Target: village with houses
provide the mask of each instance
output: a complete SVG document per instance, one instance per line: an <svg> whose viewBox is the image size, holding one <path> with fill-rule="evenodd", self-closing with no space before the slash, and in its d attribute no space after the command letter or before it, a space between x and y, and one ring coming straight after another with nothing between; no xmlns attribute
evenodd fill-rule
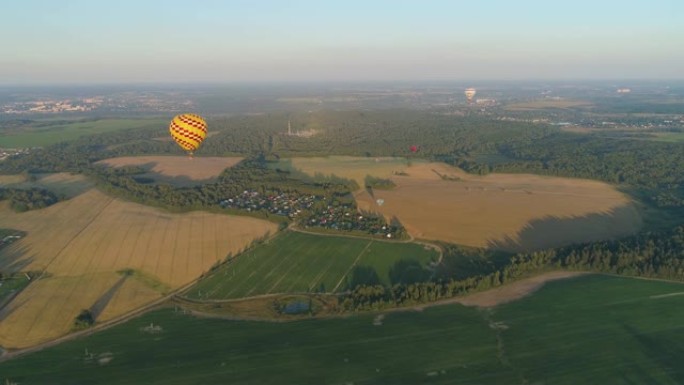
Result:
<svg viewBox="0 0 684 385"><path fill-rule="evenodd" d="M283 192L279 194L260 194L257 190L248 189L237 195L219 201L221 207L227 209L231 208L253 212L264 211L272 215L287 217L291 220L297 220L301 227L305 229L313 229L318 228L339 231L357 232L388 239L394 239L403 238L405 231L402 226L397 223L393 224L386 223L384 217L369 213L360 213L352 202L341 202L334 198L330 199L319 195L315 195Z"/></svg>

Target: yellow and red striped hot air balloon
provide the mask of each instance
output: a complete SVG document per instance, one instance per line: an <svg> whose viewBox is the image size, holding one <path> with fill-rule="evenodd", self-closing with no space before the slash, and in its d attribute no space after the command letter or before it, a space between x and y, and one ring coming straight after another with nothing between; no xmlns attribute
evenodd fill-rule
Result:
<svg viewBox="0 0 684 385"><path fill-rule="evenodd" d="M169 130L172 137L180 147L187 151L190 157L197 148L198 148L206 136L207 131L206 127L207 127L205 120L197 114L182 114L174 117L169 126Z"/></svg>

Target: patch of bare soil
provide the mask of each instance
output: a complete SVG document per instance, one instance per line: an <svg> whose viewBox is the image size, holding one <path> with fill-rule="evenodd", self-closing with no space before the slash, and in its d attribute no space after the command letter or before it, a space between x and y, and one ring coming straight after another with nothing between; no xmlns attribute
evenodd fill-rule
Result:
<svg viewBox="0 0 684 385"><path fill-rule="evenodd" d="M468 306L474 306L488 308L493 307L520 299L530 295L541 288L546 283L552 281L580 276L588 273L582 272L556 271L546 273L530 278L525 279L493 289L457 298L450 302L462 304Z"/></svg>

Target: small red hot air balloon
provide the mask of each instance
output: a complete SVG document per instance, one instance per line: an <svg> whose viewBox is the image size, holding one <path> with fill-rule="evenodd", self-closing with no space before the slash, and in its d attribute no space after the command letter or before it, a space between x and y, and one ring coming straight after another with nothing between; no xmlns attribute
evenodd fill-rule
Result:
<svg viewBox="0 0 684 385"><path fill-rule="evenodd" d="M411 145L410 147L410 151L413 153L417 152L418 151L418 147L415 145Z"/></svg>

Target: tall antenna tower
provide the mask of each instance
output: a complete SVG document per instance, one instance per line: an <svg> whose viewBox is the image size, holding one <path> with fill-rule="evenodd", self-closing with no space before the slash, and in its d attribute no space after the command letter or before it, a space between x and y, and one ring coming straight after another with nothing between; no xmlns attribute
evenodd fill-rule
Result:
<svg viewBox="0 0 684 385"><path fill-rule="evenodd" d="M288 121L288 135L290 136L292 135L291 128L291 122L289 118Z"/></svg>

